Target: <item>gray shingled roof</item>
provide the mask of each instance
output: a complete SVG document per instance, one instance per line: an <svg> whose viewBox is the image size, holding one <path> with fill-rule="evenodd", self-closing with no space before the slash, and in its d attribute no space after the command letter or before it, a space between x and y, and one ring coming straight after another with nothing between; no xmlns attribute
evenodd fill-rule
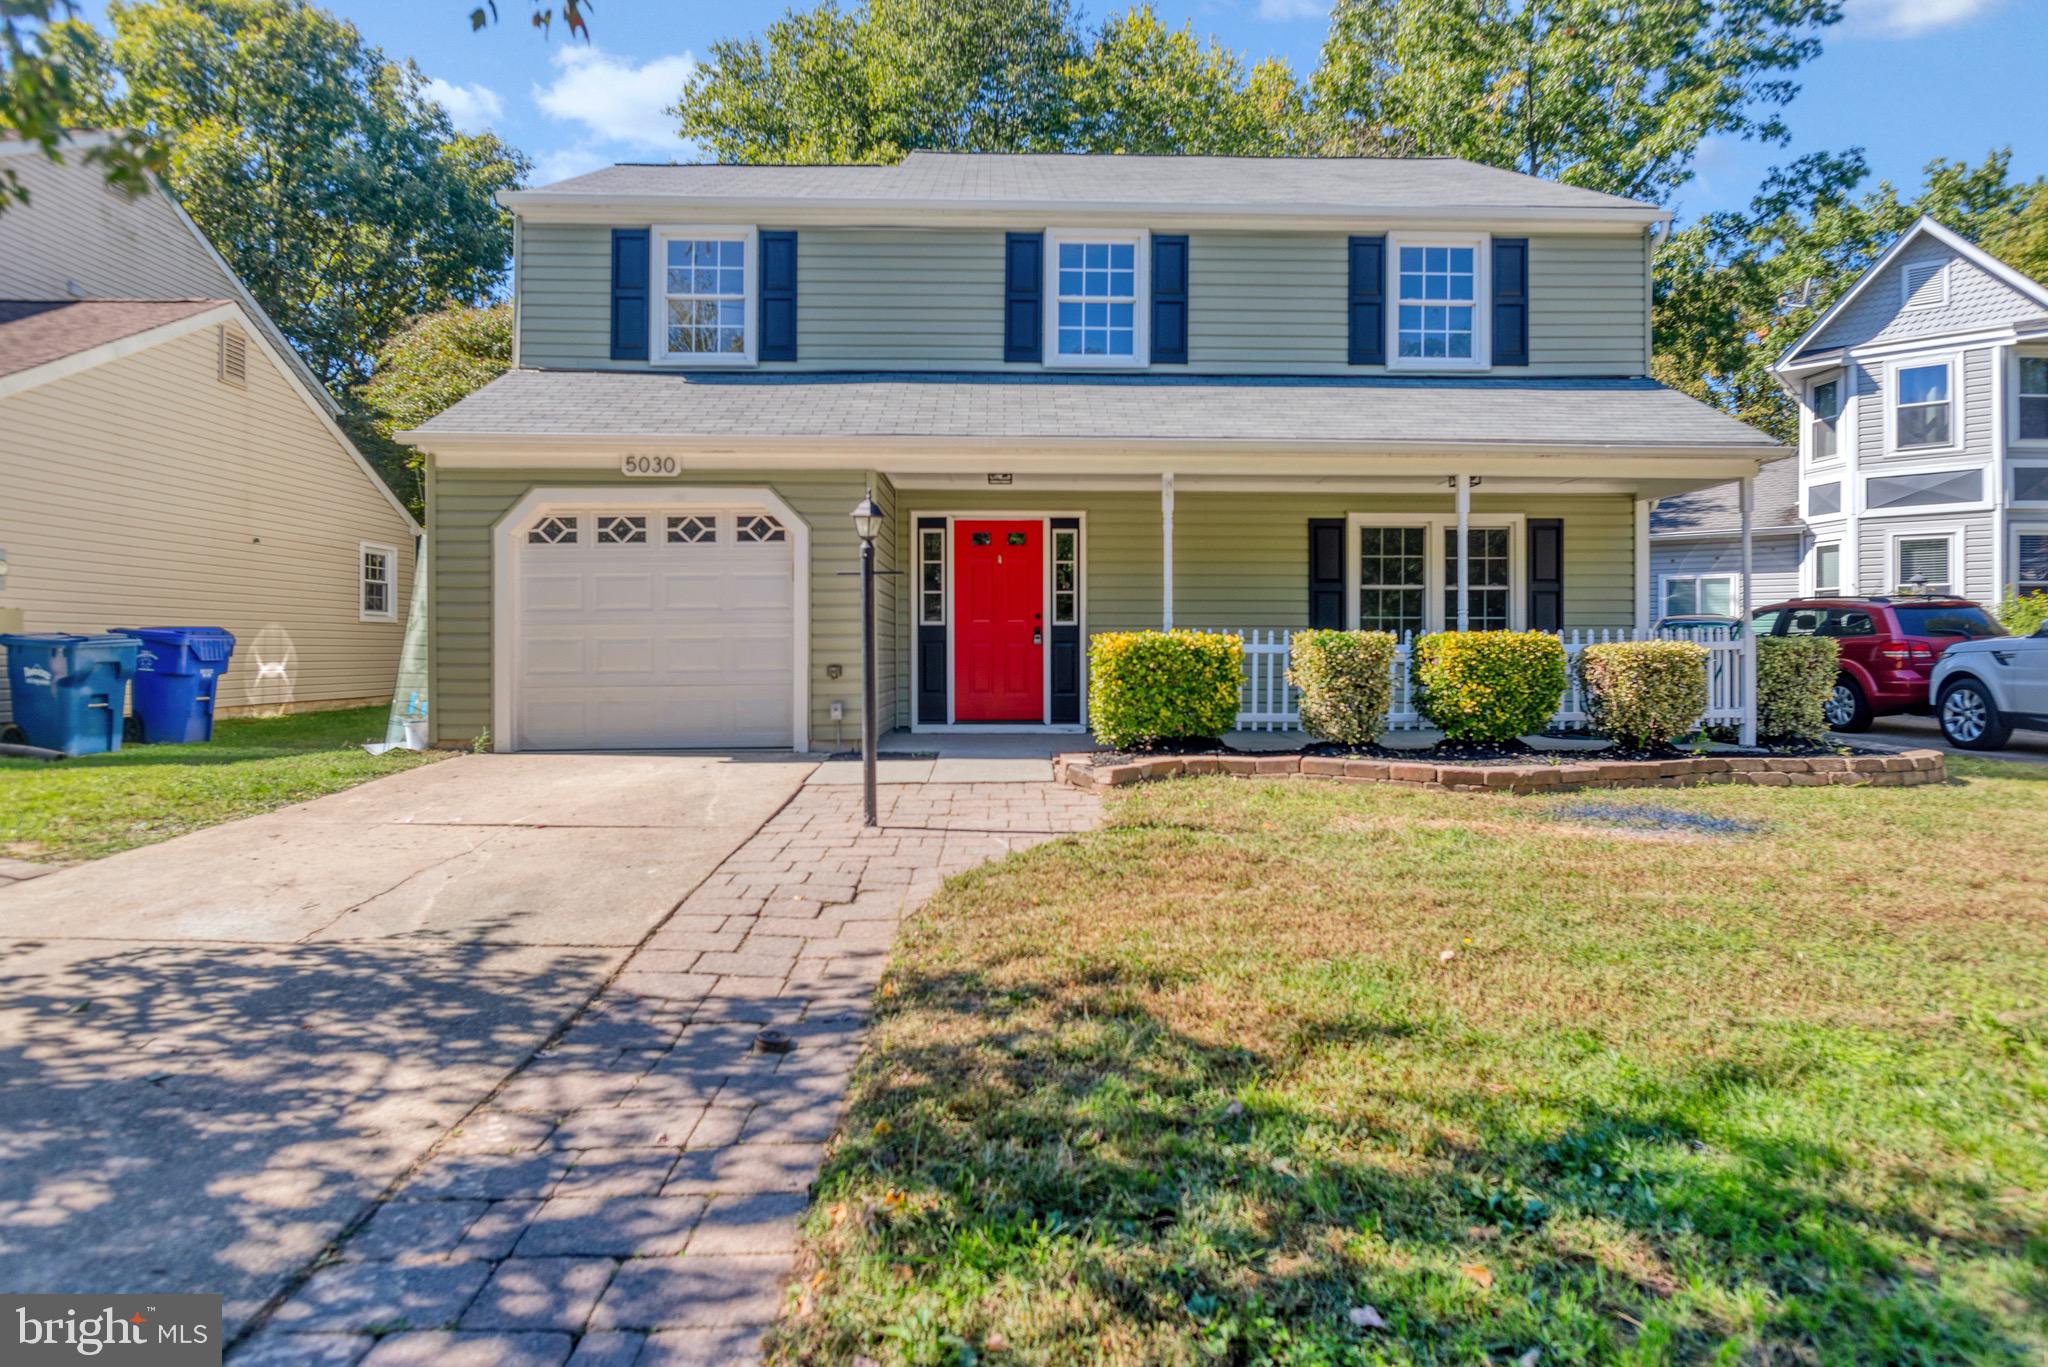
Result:
<svg viewBox="0 0 2048 1367"><path fill-rule="evenodd" d="M1738 534L1740 529L1739 484L1728 483L1696 492L1659 500L1652 510L1652 537L1675 534ZM1797 463L1790 457L1762 466L1754 485L1755 505L1752 527L1760 532L1800 527Z"/></svg>
<svg viewBox="0 0 2048 1367"><path fill-rule="evenodd" d="M223 306L224 300L199 299L195 300L110 300L0 301L0 376L14 374Z"/></svg>
<svg viewBox="0 0 2048 1367"><path fill-rule="evenodd" d="M1239 158L1204 156L1012 155L914 152L895 166L616 165L538 188L549 195L760 199L894 201L974 207L980 205L1099 203L1150 205L1163 209L1270 206L1428 206L1509 210L1521 208L1657 211L1651 205L1454 158Z"/></svg>
<svg viewBox="0 0 2048 1367"><path fill-rule="evenodd" d="M587 437L604 439L829 438L1012 438L1022 441L1146 440L1321 442L1430 446L1481 444L1528 447L1663 447L1762 455L1781 449L1765 435L1652 380L1631 379L1120 377L938 373L695 373L514 370L422 425L423 436Z"/></svg>

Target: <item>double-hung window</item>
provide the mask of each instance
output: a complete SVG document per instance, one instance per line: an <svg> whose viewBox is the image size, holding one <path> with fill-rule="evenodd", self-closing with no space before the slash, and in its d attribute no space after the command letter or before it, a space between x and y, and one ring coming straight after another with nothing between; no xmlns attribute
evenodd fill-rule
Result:
<svg viewBox="0 0 2048 1367"><path fill-rule="evenodd" d="M1688 616L1699 614L1722 616L1734 616L1736 609L1735 577L1731 575L1672 575L1665 579L1663 600L1665 616Z"/></svg>
<svg viewBox="0 0 2048 1367"><path fill-rule="evenodd" d="M1425 632L1427 526L1362 527L1359 532L1358 630L1391 632L1398 637Z"/></svg>
<svg viewBox="0 0 2048 1367"><path fill-rule="evenodd" d="M1467 560L1467 607L1468 629L1476 631L1505 630L1510 627L1511 587L1511 534L1506 527L1470 527ZM1444 623L1447 630L1458 628L1456 527L1445 527L1443 534L1444 570Z"/></svg>
<svg viewBox="0 0 2048 1367"><path fill-rule="evenodd" d="M1438 241L1404 241L1396 237L1392 243L1395 282L1394 335L1391 359L1394 368L1479 368L1488 364L1484 310L1479 306L1484 292L1484 241L1477 239Z"/></svg>
<svg viewBox="0 0 2048 1367"><path fill-rule="evenodd" d="M359 547L359 617L365 621L390 621L395 619L394 592L397 551L391 546L362 542Z"/></svg>
<svg viewBox="0 0 2048 1367"><path fill-rule="evenodd" d="M1898 588L1945 595L1953 589L1951 570L1955 538L1948 534L1922 536L1898 536L1893 541L1894 577Z"/></svg>
<svg viewBox="0 0 2048 1367"><path fill-rule="evenodd" d="M2048 356L2021 356L2018 361L2017 394L2018 418L2016 431L2019 440L2048 442Z"/></svg>
<svg viewBox="0 0 2048 1367"><path fill-rule="evenodd" d="M1838 542L1822 542L1815 545L1813 552L1813 592L1819 596L1839 596L1843 590L1842 563L1842 545Z"/></svg>
<svg viewBox="0 0 2048 1367"><path fill-rule="evenodd" d="M758 276L756 232L750 228L708 227L658 229L655 281L662 295L654 311L656 336L653 355L662 362L698 364L748 364L755 361L758 341L753 324Z"/></svg>
<svg viewBox="0 0 2048 1367"><path fill-rule="evenodd" d="M1952 368L1948 362L1901 366L1895 373L1894 445L1897 450L1948 447L1953 441Z"/></svg>
<svg viewBox="0 0 2048 1367"><path fill-rule="evenodd" d="M2037 593L2048 593L2048 528L2021 528L2014 533L2014 572L2015 586L2020 594Z"/></svg>
<svg viewBox="0 0 2048 1367"><path fill-rule="evenodd" d="M1809 390L1809 459L1816 462L1831 460L1839 455L1838 425L1841 412L1842 380L1838 377L1813 384Z"/></svg>
<svg viewBox="0 0 2048 1367"><path fill-rule="evenodd" d="M1052 302L1047 321L1049 361L1054 365L1141 367L1149 361L1149 312L1146 286L1149 269L1149 237L1140 230L1051 230L1046 235L1048 290Z"/></svg>

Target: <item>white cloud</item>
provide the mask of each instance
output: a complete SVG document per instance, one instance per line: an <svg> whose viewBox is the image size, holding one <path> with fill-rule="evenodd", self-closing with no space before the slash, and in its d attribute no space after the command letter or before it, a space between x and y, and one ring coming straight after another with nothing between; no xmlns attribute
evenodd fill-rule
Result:
<svg viewBox="0 0 2048 1367"><path fill-rule="evenodd" d="M1852 35L1900 38L1917 36L1937 29L1962 23L1989 13L2003 4L2003 0L1844 0L1844 31Z"/></svg>
<svg viewBox="0 0 2048 1367"><path fill-rule="evenodd" d="M607 54L591 44L559 48L552 58L556 71L551 82L534 90L535 101L550 117L582 125L589 133L592 155L601 147L680 158L686 149L676 134L676 119L665 111L677 103L685 82L697 64L689 53L660 56L639 64Z"/></svg>
<svg viewBox="0 0 2048 1367"><path fill-rule="evenodd" d="M1259 19L1267 21L1282 22L1323 18L1327 14L1328 6L1325 0L1259 0L1257 11Z"/></svg>
<svg viewBox="0 0 2048 1367"><path fill-rule="evenodd" d="M469 131L480 131L487 129L501 117L503 112L502 102L497 93L481 83L465 85L437 77L426 81L425 93L445 109L452 123L458 128Z"/></svg>

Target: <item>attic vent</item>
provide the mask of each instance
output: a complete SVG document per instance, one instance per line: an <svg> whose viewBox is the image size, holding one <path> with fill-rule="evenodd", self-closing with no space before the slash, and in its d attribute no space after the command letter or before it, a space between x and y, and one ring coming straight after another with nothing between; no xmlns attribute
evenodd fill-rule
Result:
<svg viewBox="0 0 2048 1367"><path fill-rule="evenodd" d="M237 328L225 325L220 329L219 376L221 382L238 387L247 387L247 339Z"/></svg>
<svg viewBox="0 0 2048 1367"><path fill-rule="evenodd" d="M1948 274L1946 261L1908 263L1901 272L1904 309L1922 309L1942 306L1948 302Z"/></svg>

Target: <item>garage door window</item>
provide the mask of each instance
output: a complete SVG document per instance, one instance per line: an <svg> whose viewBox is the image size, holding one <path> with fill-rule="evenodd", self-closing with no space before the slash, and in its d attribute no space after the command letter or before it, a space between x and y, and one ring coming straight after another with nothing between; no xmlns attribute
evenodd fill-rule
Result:
<svg viewBox="0 0 2048 1367"><path fill-rule="evenodd" d="M601 545L645 544L647 539L646 528L647 520L645 516L611 515L599 515L597 541Z"/></svg>
<svg viewBox="0 0 2048 1367"><path fill-rule="evenodd" d="M764 514L749 514L739 518L737 540L742 543L778 543L786 540L786 531L777 520Z"/></svg>
<svg viewBox="0 0 2048 1367"><path fill-rule="evenodd" d="M527 540L529 544L540 545L576 544L579 538L578 520L572 516L549 516L541 519L528 531Z"/></svg>
<svg viewBox="0 0 2048 1367"><path fill-rule="evenodd" d="M671 516L666 519L666 539L671 544L702 544L715 543L717 539L716 519L710 516L691 515L687 516Z"/></svg>

